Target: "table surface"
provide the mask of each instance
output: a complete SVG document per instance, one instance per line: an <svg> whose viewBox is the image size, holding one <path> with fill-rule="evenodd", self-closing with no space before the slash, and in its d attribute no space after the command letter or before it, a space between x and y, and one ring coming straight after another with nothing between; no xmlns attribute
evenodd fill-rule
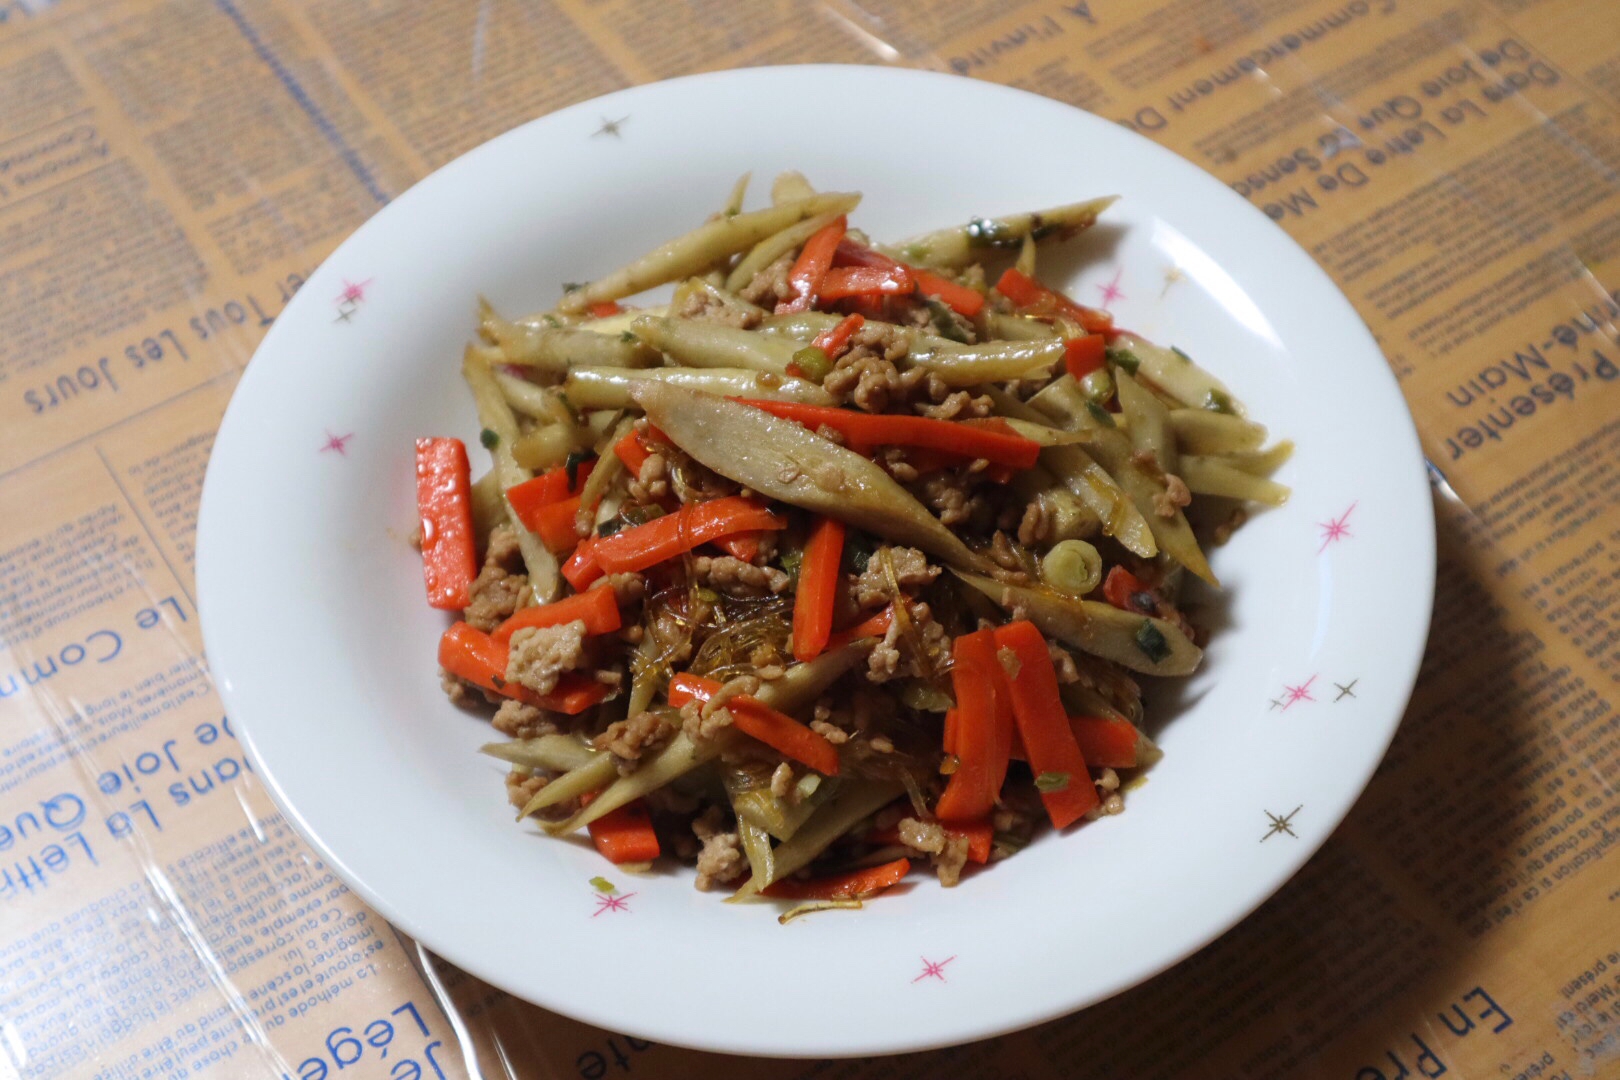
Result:
<svg viewBox="0 0 1620 1080"><path fill-rule="evenodd" d="M1620 1070L1620 880L1607 859L1620 816L1620 480L1620 19L1606 0L1195 0L1066 2L609 0L211 0L0 0L0 534L0 1077L756 1077L886 1078L1584 1076ZM800 61L920 66L1027 88L1132 127L1212 172L1290 232L1336 279L1378 337L1415 417L1431 467L1441 551L1434 627L1415 697L1387 759L1351 816L1301 874L1237 929L1161 977L1083 1013L988 1043L873 1062L765 1062L684 1051L581 1025L514 1000L429 955L368 910L300 841L258 785L211 688L196 626L192 564L197 501L215 427L252 349L316 265L354 228L427 172L515 124L611 89L697 71ZM635 116L603 118L602 138L634 139ZM1292 831L1256 820L1256 842L1290 843ZM1118 282L1120 289L1172 289L1167 276Z"/></svg>

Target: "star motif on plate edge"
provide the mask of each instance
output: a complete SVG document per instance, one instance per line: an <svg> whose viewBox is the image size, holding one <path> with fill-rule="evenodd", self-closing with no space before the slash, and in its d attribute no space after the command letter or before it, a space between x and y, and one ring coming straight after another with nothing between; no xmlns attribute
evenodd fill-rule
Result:
<svg viewBox="0 0 1620 1080"><path fill-rule="evenodd" d="M1322 530L1322 542L1319 548L1319 555L1331 545L1343 539L1352 538L1354 534L1348 530L1347 523L1351 515L1358 504L1354 502L1337 518L1331 519L1327 522L1317 522L1317 527Z"/></svg>
<svg viewBox="0 0 1620 1080"><path fill-rule="evenodd" d="M942 982L947 981L943 972L945 967L957 957L953 955L944 960L936 962L929 960L925 957L921 958L924 967L922 972L911 981L915 983L930 978L935 978Z"/></svg>
<svg viewBox="0 0 1620 1080"><path fill-rule="evenodd" d="M1294 832L1291 826L1292 819L1302 810L1302 804L1285 815L1280 816L1269 811L1264 812L1270 823L1268 830L1260 839L1262 843L1276 835L1285 834L1298 840L1298 834Z"/></svg>
<svg viewBox="0 0 1620 1080"><path fill-rule="evenodd" d="M354 437L353 433L341 435L335 435L328 431L326 442L319 448L322 453L333 452L346 457L346 444Z"/></svg>
<svg viewBox="0 0 1620 1080"><path fill-rule="evenodd" d="M622 139L622 127L630 118L628 114L615 120L605 117L601 117L601 125L596 131L592 133L591 137L609 136Z"/></svg>

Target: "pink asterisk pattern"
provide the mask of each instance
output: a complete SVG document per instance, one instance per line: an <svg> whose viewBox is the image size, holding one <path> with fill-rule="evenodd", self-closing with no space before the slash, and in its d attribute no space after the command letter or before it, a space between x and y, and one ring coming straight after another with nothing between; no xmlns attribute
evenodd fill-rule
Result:
<svg viewBox="0 0 1620 1080"><path fill-rule="evenodd" d="M357 284L344 279L343 283L344 287L337 299L340 304L351 304L360 302L365 299L365 289L371 284L373 279L368 279Z"/></svg>
<svg viewBox="0 0 1620 1080"><path fill-rule="evenodd" d="M1302 701L1316 702L1310 691L1312 686L1318 676L1313 675L1298 686L1285 686L1282 707L1284 712L1293 705Z"/></svg>
<svg viewBox="0 0 1620 1080"><path fill-rule="evenodd" d="M930 961L925 957L921 958L924 966L923 972L911 981L914 983L931 978L936 978L943 983L947 981L943 973L944 967L957 958L953 955L942 961L936 962Z"/></svg>
<svg viewBox="0 0 1620 1080"><path fill-rule="evenodd" d="M346 457L346 444L354 437L353 433L342 435L335 435L328 431L326 441L320 448L320 453L333 452Z"/></svg>
<svg viewBox="0 0 1620 1080"><path fill-rule="evenodd" d="M591 917L594 918L608 911L617 912L622 911L631 914L631 910L627 904L627 900L638 894L631 893L622 895L604 895L596 897L597 907Z"/></svg>
<svg viewBox="0 0 1620 1080"><path fill-rule="evenodd" d="M1331 545L1345 538L1350 538L1354 535L1347 529L1347 522L1359 502L1353 502L1342 515L1323 523L1317 523L1317 527L1322 530L1323 538L1319 551L1319 555Z"/></svg>
<svg viewBox="0 0 1620 1080"><path fill-rule="evenodd" d="M1096 286L1102 294L1102 308L1107 311L1112 303L1126 298L1119 286L1123 271L1119 269L1108 284Z"/></svg>

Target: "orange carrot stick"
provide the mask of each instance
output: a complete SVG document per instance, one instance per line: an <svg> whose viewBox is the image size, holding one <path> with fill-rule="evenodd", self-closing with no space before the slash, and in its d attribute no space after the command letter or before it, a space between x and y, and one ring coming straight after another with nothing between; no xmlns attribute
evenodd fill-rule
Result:
<svg viewBox="0 0 1620 1080"><path fill-rule="evenodd" d="M425 586L430 606L444 610L462 609L470 603L470 588L478 572L471 504L470 468L465 445L455 438L425 438L416 440L417 497L421 528L421 549Z"/></svg>
<svg viewBox="0 0 1620 1080"><path fill-rule="evenodd" d="M512 635L519 629L552 627L580 620L585 622L587 634L598 635L616 631L623 625L614 590L604 587L585 591L553 602L521 608L491 633L491 639L500 644L509 644Z"/></svg>
<svg viewBox="0 0 1620 1080"><path fill-rule="evenodd" d="M490 692L519 700L538 707L575 715L600 702L606 697L608 687L585 675L570 673L563 676L551 694L541 695L506 679L509 654L508 646L495 641L487 635L463 622L456 622L441 637L438 657L440 666L447 671Z"/></svg>
<svg viewBox="0 0 1620 1080"><path fill-rule="evenodd" d="M1011 693L1013 713L1042 799L1055 826L1061 828L1074 823L1099 804L1099 799L1061 702L1056 676L1045 641L1032 623L1024 619L994 630L998 650L1010 650L1012 655L1002 664Z"/></svg>
<svg viewBox="0 0 1620 1080"><path fill-rule="evenodd" d="M866 897L882 891L901 881L910 870L910 860L902 858L886 864L810 880L787 879L776 882L762 890L763 895L774 899L797 900L834 900Z"/></svg>
<svg viewBox="0 0 1620 1080"><path fill-rule="evenodd" d="M785 529L786 521L754 502L735 495L700 503L684 505L678 511L594 540L592 555L605 571L613 573L643 570L718 538L741 532Z"/></svg>
<svg viewBox="0 0 1620 1080"><path fill-rule="evenodd" d="M805 547L800 568L792 624L792 647L794 658L807 663L823 652L829 640L835 604L842 577L841 564L845 538L845 523L833 517L819 517L813 527Z"/></svg>

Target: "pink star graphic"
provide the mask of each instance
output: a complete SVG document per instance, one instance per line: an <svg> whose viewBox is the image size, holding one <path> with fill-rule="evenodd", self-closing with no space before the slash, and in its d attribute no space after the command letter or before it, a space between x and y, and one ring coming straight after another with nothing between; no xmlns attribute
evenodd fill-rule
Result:
<svg viewBox="0 0 1620 1080"><path fill-rule="evenodd" d="M1127 298L1118 287L1123 273L1122 269L1116 271L1115 275L1107 285L1096 286L1102 294L1102 308L1107 311L1113 302Z"/></svg>
<svg viewBox="0 0 1620 1080"><path fill-rule="evenodd" d="M1300 701L1313 701L1317 700L1310 694L1310 688L1318 676L1314 675L1298 686L1285 686L1283 709L1285 711L1294 704Z"/></svg>
<svg viewBox="0 0 1620 1080"><path fill-rule="evenodd" d="M619 896L608 895L596 897L597 907L591 917L594 918L605 912L611 911L616 912L623 911L630 914L631 910L627 904L627 900L638 894L630 893Z"/></svg>
<svg viewBox="0 0 1620 1080"><path fill-rule="evenodd" d="M1342 539L1354 536L1345 525L1359 502L1353 502L1340 517L1325 523L1316 523L1323 533L1323 539L1319 550L1319 554L1326 550L1328 546Z"/></svg>
<svg viewBox="0 0 1620 1080"><path fill-rule="evenodd" d="M367 279L360 283L356 284L344 279L344 288L337 298L339 303L357 303L364 300L366 287L372 283L373 279Z"/></svg>
<svg viewBox="0 0 1620 1080"><path fill-rule="evenodd" d="M320 452L335 452L346 457L346 443L354 437L353 433L337 436L328 431L326 443L320 447Z"/></svg>
<svg viewBox="0 0 1620 1080"><path fill-rule="evenodd" d="M942 969L956 958L954 955L942 961L936 962L929 961L926 957L921 958L924 966L923 972L911 981L914 983L930 978L936 978L942 982L947 982Z"/></svg>

